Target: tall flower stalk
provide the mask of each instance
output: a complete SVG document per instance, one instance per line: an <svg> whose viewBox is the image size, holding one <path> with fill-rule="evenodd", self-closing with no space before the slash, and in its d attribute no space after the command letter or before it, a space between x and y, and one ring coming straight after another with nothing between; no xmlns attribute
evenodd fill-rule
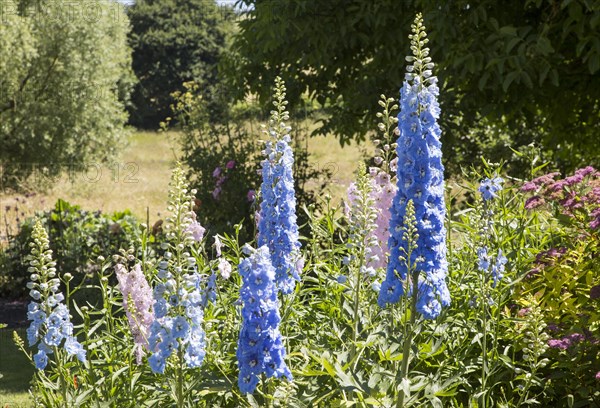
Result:
<svg viewBox="0 0 600 408"><path fill-rule="evenodd" d="M190 191L182 169L179 165L173 172L170 186L168 206L170 213L165 226L167 243L163 244L164 254L158 265L157 282L153 292L154 302L153 306L155 321L150 325L149 347L152 353L148 360L153 372L163 374L169 365L167 364L171 356L177 356L171 365L177 407L186 406L184 385L185 367L194 368L201 366L205 355L205 333L203 329L204 308L209 301L214 300L214 279L201 275L195 255L197 243L203 239L204 229L196 220L193 210L193 198L194 190Z"/></svg>
<svg viewBox="0 0 600 408"><path fill-rule="evenodd" d="M62 398L62 404L66 407L69 403L67 399L67 390L62 369L67 359L60 348L64 348L68 356L76 356L81 362L86 363L86 352L73 334L74 325L70 322L69 309L63 302L65 297L60 291L60 282L56 273L56 264L52 257L52 252L49 248L49 241L47 233L40 220L37 220L32 231L31 253L28 258L29 264L30 282L26 285L33 300L29 303L27 316L31 323L27 331L27 338L30 347L38 345L38 351L33 357L34 366L41 372L45 369L52 355L54 355L53 361L60 378L59 390Z"/></svg>
<svg viewBox="0 0 600 408"><path fill-rule="evenodd" d="M300 273L303 267L303 261L300 254L300 245L296 213L296 201L294 189L293 167L294 161L293 153L290 144L290 134L291 128L284 123L289 120L289 114L286 110L285 87L283 80L277 76L275 83L274 108L271 112L268 128L263 128L263 133L268 136L264 152L265 158L262 163L262 181L260 194L262 199L260 207L257 242L259 247L265 245L269 247L272 264L275 269L277 289L286 295L292 293L295 287L295 282L300 280Z"/></svg>
<svg viewBox="0 0 600 408"><path fill-rule="evenodd" d="M141 264L137 263L130 272L123 264L118 264L114 267L119 284L119 288L123 296L123 306L134 338L135 346L135 352L137 364L141 364L145 351L149 350L148 338L151 325L154 319L152 308L154 302L152 290L141 268Z"/></svg>
<svg viewBox="0 0 600 408"><path fill-rule="evenodd" d="M390 257L385 281L382 283L378 301L381 306L397 303L406 292L404 284L408 279L408 264L399 258L406 252L406 241L402 240L404 220L408 202L412 199L415 210L416 226L419 236L416 249L412 253L410 262L420 273L419 291L412 294L417 298L417 310L423 317L431 319L437 317L441 311L441 307L449 305L450 297L445 280L447 271L446 242L443 166L441 160L441 145L440 140L441 130L436 121L439 117L440 111L436 97L439 93L436 77L432 76L433 64L429 56L429 49L424 46L428 41L422 21L422 16L418 14L412 27L413 33L410 37L413 56L407 57L407 61L413 63L407 67L406 79L401 90L399 125L397 179L398 191L392 204L389 241Z"/></svg>
<svg viewBox="0 0 600 408"><path fill-rule="evenodd" d="M405 57L409 64L403 86L400 92L400 112L398 118L399 135L396 150L398 158L397 167L397 193L394 198L391 210L389 247L390 257L385 278L380 289L378 300L380 306L397 303L403 298L410 297L410 321L404 324L402 365L397 378L400 388L396 406L402 407L409 388L408 374L410 359L410 348L414 335L414 327L418 313L426 319L436 318L440 314L442 306L449 306L450 296L445 280L447 271L444 184L440 136L441 130L437 123L440 113L437 97L439 93L437 79L432 73L433 65L426 45L428 41L421 14L417 14L410 36L412 56Z"/></svg>
<svg viewBox="0 0 600 408"><path fill-rule="evenodd" d="M397 146L394 139L399 132L397 127L398 119L390 114L398 109L398 105L393 104L393 99L381 95L380 106L384 109L376 114L379 120L378 128L382 134L373 142L376 146L374 160L375 166L369 168L368 174L370 205L375 214L374 227L365 241L366 266L373 269L386 268L389 256L387 244L389 237L389 229L391 213L390 209L397 190L395 173L396 171L397 159L395 150ZM356 198L359 194L357 183L351 183L347 191L348 201L346 212L350 217L355 205Z"/></svg>
<svg viewBox="0 0 600 408"><path fill-rule="evenodd" d="M488 342L488 324L495 324L490 308L494 301L491 297L491 289L496 287L502 278L507 260L500 248L494 259L491 247L493 243L493 201L498 195L502 188L503 179L499 177L491 178L485 178L480 184L478 190L482 198L482 211L480 224L480 240L483 244L477 250L480 292L479 306L481 310L482 328L482 341L481 394L480 400L482 408L487 407L487 382L489 369ZM492 347L493 351L497 347Z"/></svg>
<svg viewBox="0 0 600 408"><path fill-rule="evenodd" d="M415 215L415 209L412 199L406 205L405 222L403 229L403 234L402 238L405 244L403 248L404 255L400 255L398 258L406 264L409 278L406 283L406 292L416 294L420 283L420 273L415 264L411 263L412 255L418 248L417 244L419 237ZM397 407L404 407L404 401L407 396L409 387L408 372L411 357L410 353L410 349L414 336L417 313L417 308L418 296L414 294L411 298L410 309L410 316L408 324L404 324L402 338L404 339L403 346L403 357L400 369L397 376L396 382L401 385L401 389L399 397L397 401Z"/></svg>
<svg viewBox="0 0 600 408"><path fill-rule="evenodd" d="M376 269L369 265L377 255L373 248L378 247L378 240L374 232L377 228L376 222L378 215L374 197L372 195L374 186L370 177L366 170L365 165L361 162L359 166L357 182L352 184L349 189L349 196L351 204L348 214L349 228L349 233L347 246L350 254L346 259L350 271L353 275L353 320L354 324L352 335L353 344L357 340L359 329L359 311L360 293L363 282L376 277Z"/></svg>

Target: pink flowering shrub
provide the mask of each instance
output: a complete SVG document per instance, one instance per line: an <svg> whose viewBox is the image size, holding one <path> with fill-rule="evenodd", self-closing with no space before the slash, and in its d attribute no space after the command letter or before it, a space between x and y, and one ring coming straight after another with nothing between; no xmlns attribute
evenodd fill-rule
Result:
<svg viewBox="0 0 600 408"><path fill-rule="evenodd" d="M562 216L562 221L570 221L583 229L598 230L600 226L600 172L590 166L576 170L574 174L563 179L557 179L560 174L555 172L538 177L526 183L521 188L521 192L532 193L525 203L525 208L534 209L546 205L553 209L557 216Z"/></svg>

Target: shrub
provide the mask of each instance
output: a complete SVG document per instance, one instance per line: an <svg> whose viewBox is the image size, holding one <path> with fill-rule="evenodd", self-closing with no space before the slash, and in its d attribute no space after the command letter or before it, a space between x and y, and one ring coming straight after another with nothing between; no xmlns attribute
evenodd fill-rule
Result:
<svg viewBox="0 0 600 408"><path fill-rule="evenodd" d="M106 215L98 211L92 212L83 210L78 206L59 199L56 203L54 209L39 214L23 221L18 232L10 241L8 246L2 250L0 257L0 293L3 297L20 298L26 295L25 283L28 275L27 266L24 260L29 250L28 243L31 238L34 221L39 218L49 233L50 246L56 258L58 274L71 273L74 277L72 284L76 286L92 278L97 270L96 261L98 256L105 256L139 243L141 232L139 224L135 217L127 210Z"/></svg>

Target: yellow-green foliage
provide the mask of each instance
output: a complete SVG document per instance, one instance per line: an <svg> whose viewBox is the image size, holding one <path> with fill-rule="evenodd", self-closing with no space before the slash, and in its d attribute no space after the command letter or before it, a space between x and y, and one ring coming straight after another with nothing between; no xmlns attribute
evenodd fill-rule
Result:
<svg viewBox="0 0 600 408"><path fill-rule="evenodd" d="M600 313L598 308L600 300L591 298L591 289L595 286L600 285L600 245L595 237L591 236L589 239L575 240L574 247L570 249L563 255L552 259L550 264L539 267L539 272L534 271L531 277L523 279L521 290L524 293L536 293L547 322L555 324L568 331L573 330L579 332L583 329L596 329L600 321Z"/></svg>

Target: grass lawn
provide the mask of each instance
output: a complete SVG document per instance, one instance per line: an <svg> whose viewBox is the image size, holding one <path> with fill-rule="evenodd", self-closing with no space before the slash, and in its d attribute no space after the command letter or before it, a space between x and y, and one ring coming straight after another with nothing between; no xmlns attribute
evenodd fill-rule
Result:
<svg viewBox="0 0 600 408"><path fill-rule="evenodd" d="M177 133L171 132L167 133L147 132L134 132L130 138L128 144L115 162L110 164L89 163L86 172L69 177L67 173L59 175L49 190L38 194L34 188L29 196L4 194L0 195L0 211L4 212L8 205L11 209L7 217L14 219L22 213L26 216L38 210L51 208L59 197L88 210L101 210L105 212L121 211L128 208L139 217L145 219L147 207L152 218L165 207L170 170L175 160L175 154ZM19 211L14 211L15 206Z"/></svg>
<svg viewBox="0 0 600 408"><path fill-rule="evenodd" d="M0 408L30 407L31 403L28 394L29 381L31 380L34 370L33 366L21 351L17 349L13 341L13 329L0 329L0 372L3 376L0 380ZM22 338L26 338L25 329L19 329L18 331Z"/></svg>
<svg viewBox="0 0 600 408"><path fill-rule="evenodd" d="M148 211L151 223L155 222L165 209L171 168L176 160L179 146L177 132L134 132L118 160L110 165L90 163L86 173L69 176L64 174L57 178L51 189L42 193L33 192L29 196L0 193L0 236L15 230L15 226L18 222L40 210L46 210L52 207L59 198L81 206L84 210L110 212L129 209L141 220L145 221ZM372 149L370 144L340 147L338 140L332 136L308 138L309 166L319 169L328 168L333 175L327 181L327 189L332 196L337 199L344 197L347 186L352 181L359 162L366 154L371 155ZM310 181L306 187L311 188Z"/></svg>

